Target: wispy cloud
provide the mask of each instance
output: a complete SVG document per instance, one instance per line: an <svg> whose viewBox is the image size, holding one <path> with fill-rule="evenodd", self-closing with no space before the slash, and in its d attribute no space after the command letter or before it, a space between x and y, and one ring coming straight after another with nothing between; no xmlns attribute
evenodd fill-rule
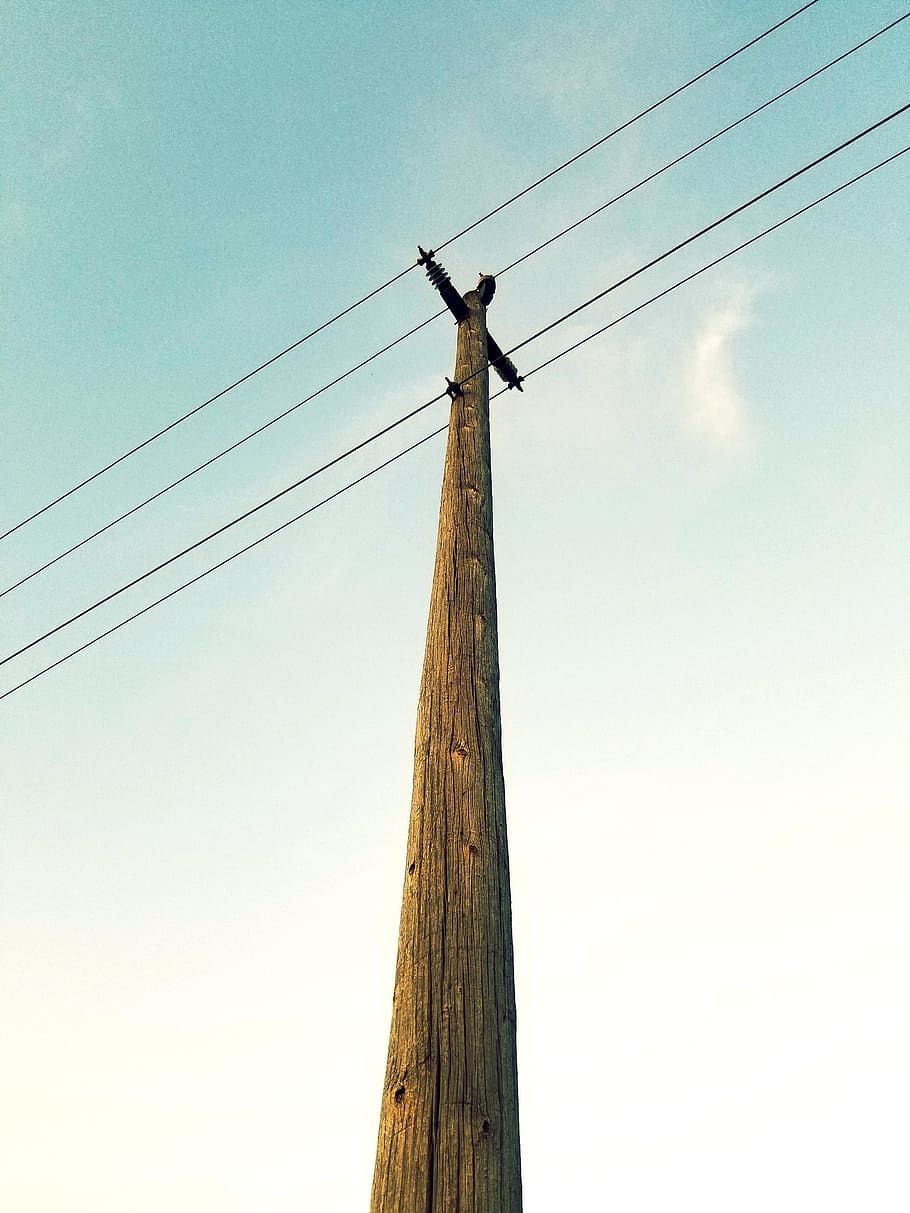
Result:
<svg viewBox="0 0 910 1213"><path fill-rule="evenodd" d="M752 302L758 289L739 287L721 305L714 308L704 317L696 333L687 371L687 421L692 431L723 450L741 450L749 444L750 424L746 401L737 382L733 361L733 342L736 337L748 328L752 320Z"/></svg>

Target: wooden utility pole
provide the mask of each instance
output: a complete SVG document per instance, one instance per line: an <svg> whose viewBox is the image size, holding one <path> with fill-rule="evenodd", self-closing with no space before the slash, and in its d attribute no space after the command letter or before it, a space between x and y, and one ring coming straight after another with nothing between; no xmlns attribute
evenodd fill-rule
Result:
<svg viewBox="0 0 910 1213"><path fill-rule="evenodd" d="M390 1041L370 1213L521 1213L514 976L509 873L502 764L489 427L488 358L512 386L521 387L517 373L486 333L485 312L494 284L488 277L462 299L440 267L421 249L422 265L459 320L456 365L441 501L438 539L416 730L414 779Z"/></svg>

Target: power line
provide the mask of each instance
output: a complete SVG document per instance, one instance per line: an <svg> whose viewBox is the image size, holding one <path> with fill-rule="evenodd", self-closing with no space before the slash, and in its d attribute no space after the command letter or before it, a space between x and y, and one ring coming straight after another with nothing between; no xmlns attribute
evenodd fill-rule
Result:
<svg viewBox="0 0 910 1213"><path fill-rule="evenodd" d="M439 317L448 314L443 308L409 330L264 423L84 537L0 591L0 598L17 589L149 505L321 395L425 327ZM661 175L871 43L910 17L909 11L809 74L706 138L511 262L496 274L500 277Z"/></svg>
<svg viewBox="0 0 910 1213"><path fill-rule="evenodd" d="M469 232L563 170L680 94L684 91L762 40L813 6L817 0L811 0L785 18L748 42L687 81L609 132L540 178L488 212L438 246L437 252Z"/></svg>
<svg viewBox="0 0 910 1213"><path fill-rule="evenodd" d="M665 164L650 174L511 262L495 276L500 277L616 203L663 174L710 144L757 115L865 47L909 18L910 12L907 12L809 74L783 90Z"/></svg>
<svg viewBox="0 0 910 1213"><path fill-rule="evenodd" d="M289 527L445 431L449 425L443 425L328 496L157 599L4 692L0 693L0 700L10 696L62 664L181 592ZM532 369L525 376L525 380L545 369L596 337L601 335L771 233L909 152L910 144L805 205L636 306ZM492 394L494 400L508 389L504 388Z"/></svg>
<svg viewBox="0 0 910 1213"><path fill-rule="evenodd" d="M383 436L443 398L446 393L442 392L300 479L116 589L1 659L0 666L9 662L116 597L200 547L302 485ZM523 340L506 352L508 356L524 347L675 253L797 178L883 126L910 109L908 103L893 112L753 197L587 300Z"/></svg>
<svg viewBox="0 0 910 1213"><path fill-rule="evenodd" d="M449 313L443 308L397 338L296 403L149 496L144 499L30 572L0 592L0 598L22 586L33 578L83 547L178 486L246 443L370 363L426 326L434 320Z"/></svg>
<svg viewBox="0 0 910 1213"><path fill-rule="evenodd" d="M443 391L395 421L250 509L156 565L53 628L41 636L0 660L2 665L30 649L156 573L162 570L279 499L316 477L415 416L445 397L447 393Z"/></svg>
<svg viewBox="0 0 910 1213"><path fill-rule="evenodd" d="M1 534L0 541L6 538L128 459L256 375L336 322L401 279L416 266L411 265L365 295L285 348L210 397L135 445Z"/></svg>
<svg viewBox="0 0 910 1213"><path fill-rule="evenodd" d="M0 695L0 700L10 695L140 617L187 588L266 541L369 478L445 431L448 427L447 423L435 430L297 515L170 591L49 665Z"/></svg>
<svg viewBox="0 0 910 1213"><path fill-rule="evenodd" d="M305 343L403 278L417 266L415 262L408 266L291 344L233 382L95 471L0 534L0 542L90 484L155 441ZM734 59L815 5L820 0L809 0L793 12L659 99L481 217L436 247L438 251L449 245L574 163Z"/></svg>
<svg viewBox="0 0 910 1213"><path fill-rule="evenodd" d="M656 265L755 204L904 113L910 110L909 102L832 149L730 211L603 290L506 351L504 356L509 356L558 326L647 270Z"/></svg>
<svg viewBox="0 0 910 1213"><path fill-rule="evenodd" d="M551 365L593 339L684 285L783 226L910 151L909 145L795 211L696 270L650 298L644 302L581 339L528 372L525 379Z"/></svg>

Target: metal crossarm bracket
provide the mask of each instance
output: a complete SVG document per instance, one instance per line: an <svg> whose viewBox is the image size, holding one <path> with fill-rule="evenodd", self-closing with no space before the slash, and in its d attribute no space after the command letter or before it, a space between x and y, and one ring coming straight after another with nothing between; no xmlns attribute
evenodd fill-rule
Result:
<svg viewBox="0 0 910 1213"><path fill-rule="evenodd" d="M428 278L440 294L459 325L468 315L468 309L461 295L454 286L444 268L434 260L434 251L418 247L418 265L425 267ZM508 387L522 391L522 377L518 374L517 369L488 331L487 336L488 363ZM481 275L478 289L485 306L489 303L495 289L495 279L489 275Z"/></svg>
<svg viewBox="0 0 910 1213"><path fill-rule="evenodd" d="M519 374L513 362L501 350L498 344L488 332L487 336L488 358L491 366L510 389L515 388L521 392L523 379Z"/></svg>

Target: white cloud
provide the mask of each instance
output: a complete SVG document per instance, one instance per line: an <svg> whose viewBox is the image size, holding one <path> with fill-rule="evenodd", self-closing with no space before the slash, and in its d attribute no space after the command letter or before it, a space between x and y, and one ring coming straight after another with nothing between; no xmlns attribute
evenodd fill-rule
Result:
<svg viewBox="0 0 910 1213"><path fill-rule="evenodd" d="M750 426L746 402L737 383L732 358L732 340L747 328L752 320L751 305L756 288L738 288L722 305L711 310L702 321L697 331L686 374L687 398L687 421L693 431L718 447L730 450L740 450L748 443Z"/></svg>

